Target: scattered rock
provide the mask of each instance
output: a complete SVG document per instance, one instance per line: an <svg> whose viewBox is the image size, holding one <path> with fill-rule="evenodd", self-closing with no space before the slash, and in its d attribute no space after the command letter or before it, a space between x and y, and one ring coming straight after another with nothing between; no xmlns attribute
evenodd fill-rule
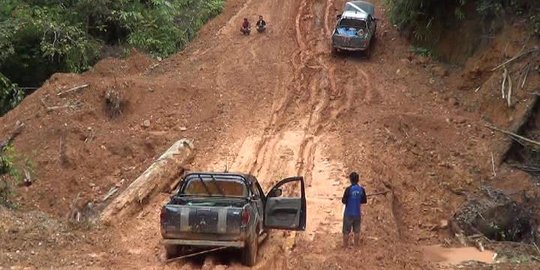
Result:
<svg viewBox="0 0 540 270"><path fill-rule="evenodd" d="M451 98L448 99L448 103L453 106L457 106L459 104L456 98L451 97Z"/></svg>
<svg viewBox="0 0 540 270"><path fill-rule="evenodd" d="M187 127L182 126L181 128L180 126L180 131L187 131Z"/></svg>
<svg viewBox="0 0 540 270"><path fill-rule="evenodd" d="M440 221L439 226L440 229L444 229L448 228L449 223L448 220L444 219Z"/></svg>
<svg viewBox="0 0 540 270"><path fill-rule="evenodd" d="M142 127L147 128L149 128L151 123L150 124L150 120L144 120L142 124Z"/></svg>

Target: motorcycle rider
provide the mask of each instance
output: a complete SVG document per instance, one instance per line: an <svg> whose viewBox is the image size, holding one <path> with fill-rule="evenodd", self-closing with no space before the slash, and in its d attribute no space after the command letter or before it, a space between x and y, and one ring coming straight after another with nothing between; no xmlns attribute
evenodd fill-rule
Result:
<svg viewBox="0 0 540 270"><path fill-rule="evenodd" d="M245 17L240 30L242 34L247 35L251 34L250 33L250 24L247 18L246 19Z"/></svg>
<svg viewBox="0 0 540 270"><path fill-rule="evenodd" d="M256 24L257 30L259 32L264 32L266 28L266 22L264 20L262 15L259 15L259 19Z"/></svg>

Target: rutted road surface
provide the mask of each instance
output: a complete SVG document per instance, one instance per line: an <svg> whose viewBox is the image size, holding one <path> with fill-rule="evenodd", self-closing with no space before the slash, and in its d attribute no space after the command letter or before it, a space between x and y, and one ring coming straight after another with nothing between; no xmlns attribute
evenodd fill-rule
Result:
<svg viewBox="0 0 540 270"><path fill-rule="evenodd" d="M266 189L284 177L303 175L307 183L308 214L307 231L298 233L273 231L268 241L260 247L257 269L427 269L431 267L423 260L420 246L443 242L444 235L428 228L447 217L461 200L447 190L448 182L459 186L476 173L469 168L485 166L470 158L486 151L483 142L464 144L471 136L462 129L464 122L450 120L470 117L446 102L438 89L443 87L426 72L426 64L409 55L408 44L387 22L380 4L377 0L379 18L378 35L370 60L356 54L330 55L330 37L336 15L344 4L345 0L229 0L223 14L205 26L200 35L184 52L163 61L157 67L131 78L133 84L163 88L182 101L191 115L210 115L203 126L189 127L196 131L195 144L198 150L190 170L238 171L254 174ZM106 229L106 243L95 244L105 251L91 255L101 266L119 269L134 268L157 269L221 269L242 268L236 253L232 251L211 254L168 264L164 264L159 231L159 212L168 195L163 194L146 205L138 215ZM347 183L347 174L353 170L359 171L362 183L368 192L389 191L385 195L370 197L364 212L362 246L359 250L344 250L340 248L342 206L340 198ZM239 26L245 16L253 21L262 14L270 27L265 34L240 35ZM164 105L157 109L174 124L178 105L167 96L162 96ZM182 90L189 88L204 97L203 106L186 105ZM185 136L179 130L153 131L149 136L165 136L170 140Z"/></svg>

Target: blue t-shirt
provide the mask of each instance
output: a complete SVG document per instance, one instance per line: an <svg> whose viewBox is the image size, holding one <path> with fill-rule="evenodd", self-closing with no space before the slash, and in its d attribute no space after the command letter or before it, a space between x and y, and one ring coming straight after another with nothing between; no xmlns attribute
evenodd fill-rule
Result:
<svg viewBox="0 0 540 270"><path fill-rule="evenodd" d="M357 184L353 184L345 190L342 201L346 206L344 215L352 217L361 217L361 204L367 203L367 200L364 188Z"/></svg>

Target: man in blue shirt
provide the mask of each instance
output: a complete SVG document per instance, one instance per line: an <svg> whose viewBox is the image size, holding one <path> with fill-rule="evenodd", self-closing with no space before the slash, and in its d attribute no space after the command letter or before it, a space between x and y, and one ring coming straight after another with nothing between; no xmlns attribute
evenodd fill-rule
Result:
<svg viewBox="0 0 540 270"><path fill-rule="evenodd" d="M367 199L365 191L363 187L359 185L359 176L357 172L352 172L349 176L351 184L345 191L342 199L342 203L345 204L345 208L343 222L343 244L345 248L348 247L349 237L351 230L354 232L354 243L357 247L359 244L360 236L361 214L361 204L367 203Z"/></svg>

